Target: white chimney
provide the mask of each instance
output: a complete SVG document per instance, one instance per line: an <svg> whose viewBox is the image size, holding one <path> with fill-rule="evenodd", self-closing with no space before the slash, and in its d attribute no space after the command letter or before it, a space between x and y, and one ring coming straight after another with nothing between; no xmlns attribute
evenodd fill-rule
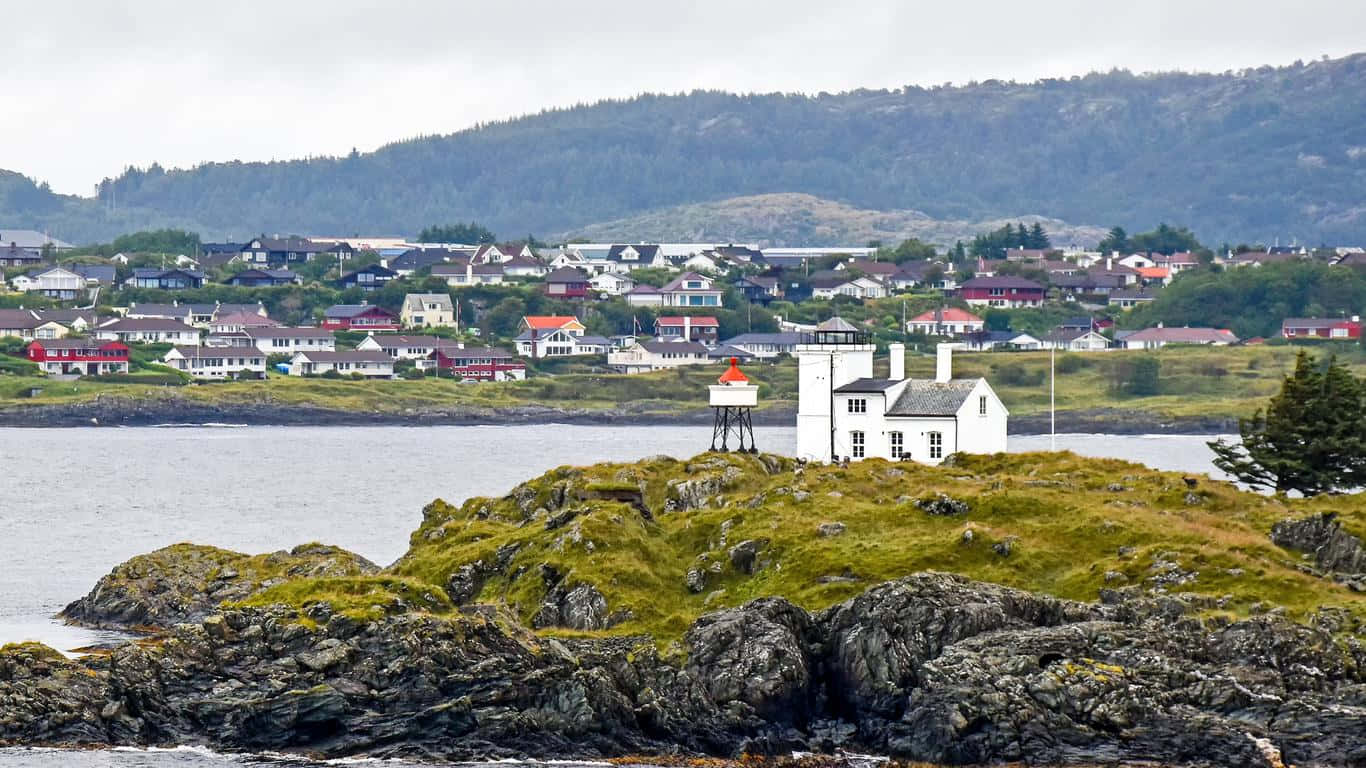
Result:
<svg viewBox="0 0 1366 768"><path fill-rule="evenodd" d="M898 381L905 379L905 346L901 343L893 343L889 345L890 365L889 380Z"/></svg>
<svg viewBox="0 0 1366 768"><path fill-rule="evenodd" d="M952 378L952 356L953 350L956 345L952 343L939 343L936 348L936 375L935 379L936 383L948 383Z"/></svg>

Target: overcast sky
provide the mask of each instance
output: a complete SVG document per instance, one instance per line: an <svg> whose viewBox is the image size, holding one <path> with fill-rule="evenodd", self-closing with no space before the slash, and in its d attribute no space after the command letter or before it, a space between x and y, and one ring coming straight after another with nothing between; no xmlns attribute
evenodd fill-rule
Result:
<svg viewBox="0 0 1366 768"><path fill-rule="evenodd" d="M815 92L993 78L1030 80L1122 66L1138 71L1185 69L1220 71L1366 50L1366 0L1153 0L821 1L688 0L665 3L607 0L368 2L341 0L236 0L229 3L0 0L7 51L0 62L0 166L50 182L58 191L89 195L97 181L130 165L188 166L211 160L268 160L365 150L418 134L448 133L482 121L640 92L717 88L738 91Z"/></svg>

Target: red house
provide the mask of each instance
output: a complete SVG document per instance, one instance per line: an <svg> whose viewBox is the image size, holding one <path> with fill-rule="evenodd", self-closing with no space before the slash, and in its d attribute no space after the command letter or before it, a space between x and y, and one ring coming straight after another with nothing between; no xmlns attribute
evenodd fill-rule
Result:
<svg viewBox="0 0 1366 768"><path fill-rule="evenodd" d="M326 309L322 328L332 330L397 331L401 329L400 319L396 314L378 306L366 304L358 305L335 305Z"/></svg>
<svg viewBox="0 0 1366 768"><path fill-rule="evenodd" d="M27 358L47 374L68 374L87 375L129 372L129 347L119 341L92 339L74 339L47 339L34 341L27 347Z"/></svg>
<svg viewBox="0 0 1366 768"><path fill-rule="evenodd" d="M562 267L549 273L545 278L545 288L547 295L562 298L583 298L587 296L589 291L588 276L580 270L570 267Z"/></svg>
<svg viewBox="0 0 1366 768"><path fill-rule="evenodd" d="M1012 276L992 276L990 277L976 277L965 282L959 287L959 294L969 305L980 306L1017 308L1022 307L1037 307L1043 304L1045 290L1043 286L1030 280Z"/></svg>
<svg viewBox="0 0 1366 768"><path fill-rule="evenodd" d="M1362 326L1359 315L1349 318L1287 318L1283 320L1282 334L1286 339L1299 338L1356 339L1361 337Z"/></svg>
<svg viewBox="0 0 1366 768"><path fill-rule="evenodd" d="M439 375L446 375L463 380L490 381L523 380L527 377L525 364L513 358L511 353L505 350L489 347L467 349L453 346L438 346L432 353L430 359L434 361Z"/></svg>

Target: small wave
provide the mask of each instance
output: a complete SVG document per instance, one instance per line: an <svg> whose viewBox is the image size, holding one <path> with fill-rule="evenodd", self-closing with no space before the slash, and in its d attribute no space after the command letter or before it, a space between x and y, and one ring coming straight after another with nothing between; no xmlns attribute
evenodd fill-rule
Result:
<svg viewBox="0 0 1366 768"><path fill-rule="evenodd" d="M239 423L205 422L203 423L163 423L151 425L152 428L172 429L189 428L200 428L233 429L248 428L250 424Z"/></svg>

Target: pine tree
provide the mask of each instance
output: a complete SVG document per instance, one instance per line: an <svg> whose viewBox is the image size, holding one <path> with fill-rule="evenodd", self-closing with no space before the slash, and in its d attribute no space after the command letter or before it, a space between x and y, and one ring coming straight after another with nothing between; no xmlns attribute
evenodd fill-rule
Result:
<svg viewBox="0 0 1366 768"><path fill-rule="evenodd" d="M1109 253L1115 251L1123 252L1128 250L1128 236L1126 231L1120 226L1115 226L1109 232L1106 237L1099 243L1098 248L1102 253Z"/></svg>
<svg viewBox="0 0 1366 768"><path fill-rule="evenodd" d="M1264 412L1259 409L1250 419L1239 419L1240 444L1226 444L1222 439L1208 443L1216 455L1215 465L1250 486L1271 488L1278 492L1297 491L1306 496L1359 487L1366 483L1366 415L1364 411L1366 387L1332 355L1322 368L1303 350L1297 358L1294 372L1286 378L1279 393L1271 398Z"/></svg>
<svg viewBox="0 0 1366 768"><path fill-rule="evenodd" d="M1045 250L1051 247L1051 243L1047 234L1039 222L1035 222L1029 231L1027 248Z"/></svg>

